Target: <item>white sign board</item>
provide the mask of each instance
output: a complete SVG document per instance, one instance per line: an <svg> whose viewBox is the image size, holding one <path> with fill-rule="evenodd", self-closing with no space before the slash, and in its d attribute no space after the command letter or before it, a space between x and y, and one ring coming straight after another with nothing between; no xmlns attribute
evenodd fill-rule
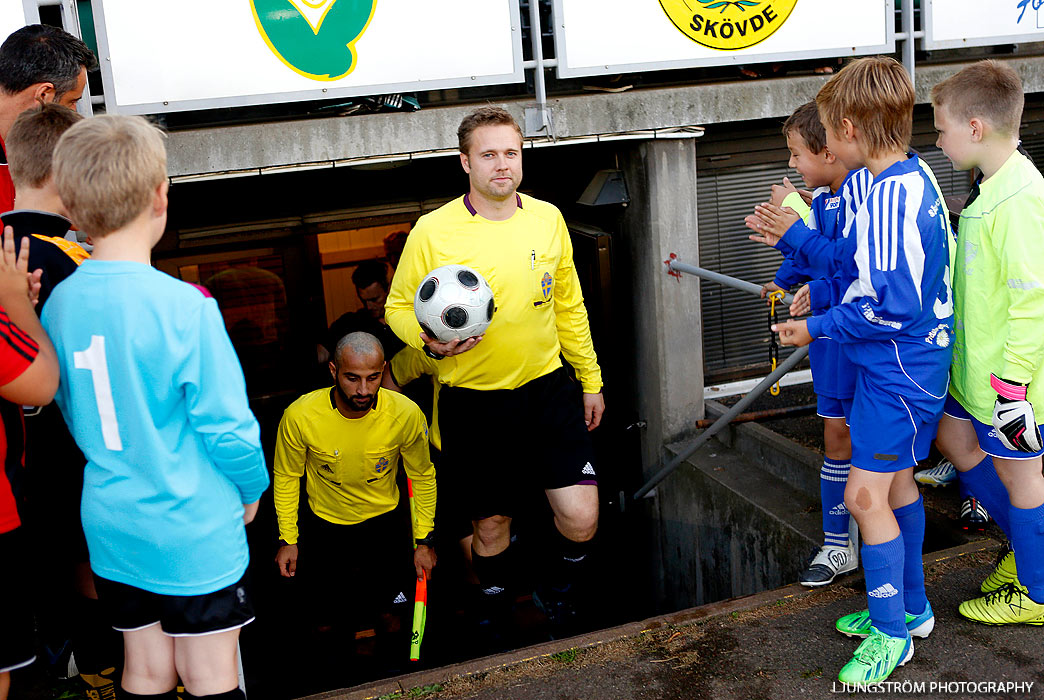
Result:
<svg viewBox="0 0 1044 700"><path fill-rule="evenodd" d="M111 113L152 113L517 82L523 80L518 0L454 0L453 5L425 0L181 0L161 3L136 0L93 0L107 110Z"/></svg>
<svg viewBox="0 0 1044 700"><path fill-rule="evenodd" d="M0 0L0 43L7 39L10 34L26 25L26 17L21 2L14 0Z"/></svg>
<svg viewBox="0 0 1044 700"><path fill-rule="evenodd" d="M726 65L894 52L894 0L632 0L554 0L554 26L559 76L566 77L719 65Z"/></svg>
<svg viewBox="0 0 1044 700"><path fill-rule="evenodd" d="M997 44L1044 41L1044 2L1037 0L923 0L925 36L923 42L924 49L938 49L993 45Z"/></svg>

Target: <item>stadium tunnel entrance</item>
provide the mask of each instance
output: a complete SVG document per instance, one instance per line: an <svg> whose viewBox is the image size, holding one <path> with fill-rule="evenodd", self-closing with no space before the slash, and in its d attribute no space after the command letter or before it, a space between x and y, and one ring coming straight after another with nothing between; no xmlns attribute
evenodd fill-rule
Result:
<svg viewBox="0 0 1044 700"><path fill-rule="evenodd" d="M156 267L174 276L206 286L215 296L244 369L252 407L262 426L262 439L271 465L277 426L285 408L303 393L330 383L328 371L316 356L331 321L362 306L350 277L360 262L388 258L384 240L407 234L420 216L466 191L467 179L454 156L393 163L172 184L167 234L153 253ZM630 317L627 251L619 239L627 208L618 204L594 208L576 203L597 170L616 170L629 149L590 145L526 150L523 192L557 204L567 219L610 409L594 438L600 466L602 548L614 558L625 552L626 566L612 565L612 594L599 609L598 627L648 616L660 608L646 572L658 569L645 545L640 513L621 513L620 496L632 491L641 478L640 429L631 376L635 342ZM251 574L257 593L257 622L244 631L242 642L248 685L274 697L298 697L372 678L376 645L372 625L334 634L297 636L300 596L292 580L280 579L273 561L278 536L270 491L264 496L257 520L250 528ZM440 561L431 585L425 663L436 665L487 654L458 630L471 630L463 611L469 607L459 553L448 541L439 541ZM516 519L523 560L534 570L541 566L540 551L551 519L542 493L532 499L532 511ZM530 601L531 581L518 580L517 635L507 643L522 646L547 639L546 622ZM431 388L420 380L409 394L430 410ZM270 673L284 666L289 653L302 671L287 679ZM329 656L351 655L357 663L331 666ZM627 310L614 306L616 297L624 298ZM285 648L289 637L299 641L294 650ZM496 455L477 456L495 465Z"/></svg>
<svg viewBox="0 0 1044 700"><path fill-rule="evenodd" d="M760 283L773 272L779 255L748 242L741 217L763 199L769 185L788 173L777 120L722 125L701 139L627 141L526 149L522 191L558 205L567 219L605 383L607 410L603 426L594 435L600 462L601 560L596 626L605 627L793 582L808 550L807 536L772 511L808 509L799 488L762 481L741 462L760 467L788 448L777 445L729 462L683 467L650 498L634 503L629 496L672 454L670 446L698 434L694 421L705 417L704 385L767 374L766 312L757 300L736 300L710 285L667 277L661 263L674 251L690 262ZM276 429L284 408L303 393L329 382L315 350L331 320L360 306L350 279L359 262L385 257L384 238L409 231L419 217L464 192L468 182L454 156L173 184L168 231L154 253L155 266L175 276L208 286L218 300L247 378L247 387L270 462ZM372 678L373 630L352 630L357 661L348 671L332 661L347 650L344 639L294 637L297 592L279 578L273 563L277 534L270 492L250 530L253 578L258 592L258 621L243 633L244 662L253 697L298 697ZM436 665L490 653L470 640L452 557L443 554L432 586L425 665ZM591 207L576 202L599 170L619 170L627 185L631 203ZM948 194L956 196L965 180L933 152L930 110L918 108L914 146L923 149ZM547 631L520 581L515 647L545 640ZM519 518L519 535L534 566L547 516L536 497L531 518ZM1027 104L1026 142L1031 153L1044 152L1042 106ZM299 670L285 673L288 652Z"/></svg>

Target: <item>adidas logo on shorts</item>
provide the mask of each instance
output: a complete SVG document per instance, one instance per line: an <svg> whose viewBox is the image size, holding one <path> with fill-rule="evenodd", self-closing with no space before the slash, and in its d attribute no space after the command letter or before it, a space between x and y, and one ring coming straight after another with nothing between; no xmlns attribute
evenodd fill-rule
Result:
<svg viewBox="0 0 1044 700"><path fill-rule="evenodd" d="M868 592L868 596L879 598L889 598L898 594L897 589L889 583L885 583L884 585L878 587L873 590Z"/></svg>
<svg viewBox="0 0 1044 700"><path fill-rule="evenodd" d="M595 475L595 471L591 463L587 462L583 468L581 473L594 476Z"/></svg>
<svg viewBox="0 0 1044 700"><path fill-rule="evenodd" d="M397 595L393 600L393 604L399 604L408 602L406 597L403 592L400 591Z"/></svg>

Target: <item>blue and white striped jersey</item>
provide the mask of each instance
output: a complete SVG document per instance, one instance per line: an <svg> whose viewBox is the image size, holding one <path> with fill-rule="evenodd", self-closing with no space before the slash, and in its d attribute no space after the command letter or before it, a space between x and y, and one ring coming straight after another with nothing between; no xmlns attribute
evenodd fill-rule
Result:
<svg viewBox="0 0 1044 700"><path fill-rule="evenodd" d="M793 261L795 269L807 271L809 279L829 278L839 273L845 261L851 259L854 254L854 240L847 241L858 210L867 196L873 179L872 175L865 167L850 172L838 192L839 200L835 215L830 218L824 217L820 219L824 224L817 226L815 231L798 223L791 227L776 247ZM830 304L823 304L826 309Z"/></svg>
<svg viewBox="0 0 1044 700"><path fill-rule="evenodd" d="M800 220L791 226L778 247L786 252L786 258L776 276L776 284L783 287L780 280L791 281L787 286L816 279L833 276L841 267L840 260L853 255L852 249L845 247L845 237L850 229L846 224L855 218L855 213L863 199L872 179L868 170L864 168L849 173L836 194L830 192L829 187L815 190L808 224ZM817 394L840 399L852 398L855 386L855 369L840 346L830 339L825 338L809 347L809 352L814 388Z"/></svg>
<svg viewBox="0 0 1044 700"><path fill-rule="evenodd" d="M60 366L60 385L56 399L76 441L87 458L81 512L93 571L102 577L159 594L200 596L232 584L242 577L249 559L241 504L256 502L269 483L259 436L259 426L248 406L243 375L216 303L187 284L138 262L87 260L53 292L41 319L55 346Z"/></svg>
<svg viewBox="0 0 1044 700"><path fill-rule="evenodd" d="M829 337L843 344L849 357L878 388L918 401L939 402L945 397L951 352L953 313L950 276L953 248L944 199L929 167L916 154L889 167L874 179L853 220L848 222L847 249L854 243L854 255L842 261L839 276L812 284L813 299L828 297L839 302L824 313L809 319L807 328L813 337Z"/></svg>
<svg viewBox="0 0 1044 700"><path fill-rule="evenodd" d="M837 226L841 193L835 194L825 185L814 190L808 215L794 223L787 232L787 236L799 230L814 231L833 240L838 235ZM788 289L825 275L819 274L812 261L804 259L795 259L795 255L785 255L783 260L773 280L776 285L783 289Z"/></svg>

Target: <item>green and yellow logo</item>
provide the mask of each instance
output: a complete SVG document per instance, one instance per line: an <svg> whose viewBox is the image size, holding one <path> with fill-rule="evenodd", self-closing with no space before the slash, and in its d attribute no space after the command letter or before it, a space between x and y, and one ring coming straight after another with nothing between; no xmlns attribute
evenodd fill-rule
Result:
<svg viewBox="0 0 1044 700"><path fill-rule="evenodd" d="M333 81L348 75L356 66L357 56L354 45L363 35L373 16L377 0L249 0L258 30L273 53L292 70L308 78L324 81Z"/></svg>
<svg viewBox="0 0 1044 700"><path fill-rule="evenodd" d="M729 51L747 48L765 40L783 25L795 7L798 0L659 0L662 8L674 25L691 40L712 49Z"/></svg>

